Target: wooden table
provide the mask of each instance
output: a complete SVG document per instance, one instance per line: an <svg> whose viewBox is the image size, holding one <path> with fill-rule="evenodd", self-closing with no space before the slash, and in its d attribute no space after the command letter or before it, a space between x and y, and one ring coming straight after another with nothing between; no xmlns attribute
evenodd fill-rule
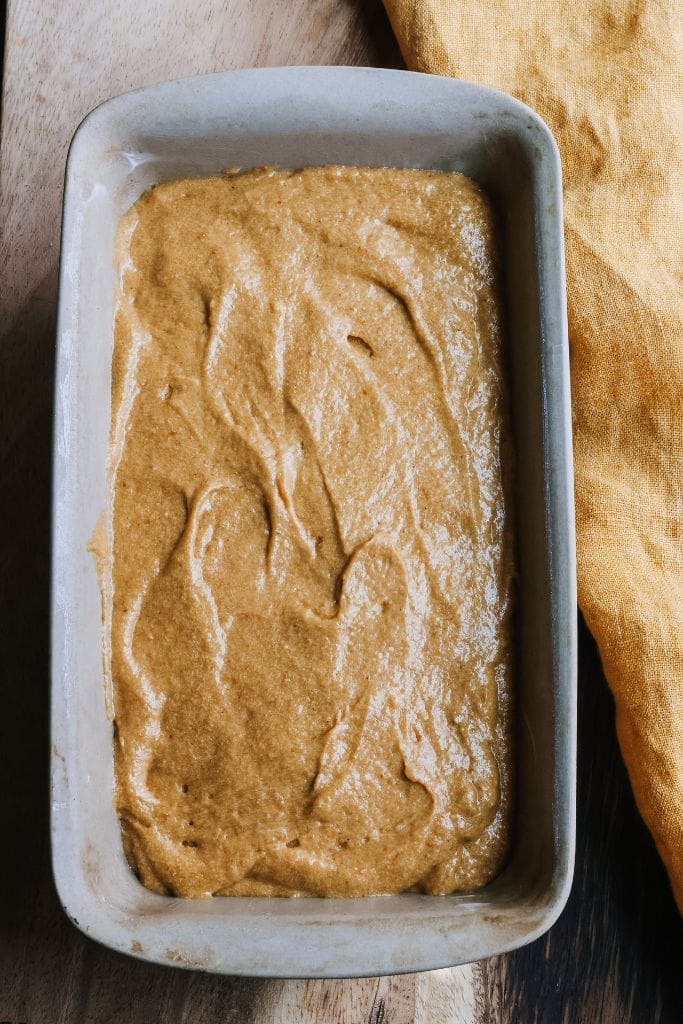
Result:
<svg viewBox="0 0 683 1024"><path fill-rule="evenodd" d="M69 139L82 116L97 103L124 90L183 75L254 65L337 63L401 66L401 59L379 0L117 0L10 0L8 9L2 145L2 388L0 437L2 465L2 654L4 675L0 713L0 1022L35 1024L229 1024L407 1024L411 1022L534 1022L545 1023L683 1021L683 932L662 867L634 806L614 737L613 708L591 637L581 628L578 845L576 879L568 907L550 933L522 951L468 967L407 977L333 982L262 982L211 976L144 964L100 947L75 931L59 907L51 879L48 822L48 626L51 439L54 318L63 168Z"/></svg>

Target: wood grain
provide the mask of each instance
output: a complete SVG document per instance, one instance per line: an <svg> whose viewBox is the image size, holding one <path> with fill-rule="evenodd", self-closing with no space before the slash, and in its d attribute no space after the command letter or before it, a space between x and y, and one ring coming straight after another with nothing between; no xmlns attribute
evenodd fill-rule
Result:
<svg viewBox="0 0 683 1024"><path fill-rule="evenodd" d="M614 739L612 706L592 641L581 629L579 839L575 887L566 911L548 935L522 951L469 967L406 977L329 982L262 982L210 976L141 963L99 947L73 929L58 905L51 878L47 813L49 528L54 317L62 177L68 142L79 120L97 103L123 90L182 75L253 65L339 63L400 66L400 57L379 0L157 0L11 0L8 13L0 173L2 182L0 458L1 462L2 700L0 714L0 1020L41 1024L414 1024L663 1022L683 1020L680 974L683 935L664 874L649 837L637 815Z"/></svg>

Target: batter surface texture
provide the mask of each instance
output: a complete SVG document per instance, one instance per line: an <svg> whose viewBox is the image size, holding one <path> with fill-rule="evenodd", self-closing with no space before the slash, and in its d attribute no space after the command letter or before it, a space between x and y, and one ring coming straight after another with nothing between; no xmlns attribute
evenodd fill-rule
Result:
<svg viewBox="0 0 683 1024"><path fill-rule="evenodd" d="M473 183L456 173L324 166L291 173L264 168L247 174L163 183L144 194L122 220L117 243L119 275L114 347L107 601L115 718L116 801L128 860L148 888L187 897L233 894L354 896L410 889L439 894L483 885L499 871L507 851L510 813L511 531L505 475L509 461L492 216L487 200Z"/></svg>

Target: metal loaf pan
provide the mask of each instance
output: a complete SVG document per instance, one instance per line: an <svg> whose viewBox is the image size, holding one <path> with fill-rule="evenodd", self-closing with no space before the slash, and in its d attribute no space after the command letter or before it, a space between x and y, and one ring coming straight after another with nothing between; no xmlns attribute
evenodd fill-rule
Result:
<svg viewBox="0 0 683 1024"><path fill-rule="evenodd" d="M535 113L509 96L475 85L422 74L372 69L305 67L232 72L166 83L114 98L90 113L75 134L67 165L61 260L55 418L52 658L52 845L56 886L67 914L87 934L113 948L158 962L242 975L332 977L421 971L475 960L518 947L542 934L561 912L571 884L575 833L576 621L570 402L559 153L548 129ZM100 600L96 570L86 546L106 497L114 281L113 242L118 218L153 182L269 163L289 167L334 163L462 170L485 186L497 208L501 224L516 465L518 557L516 819L511 859L501 876L480 891L440 897L411 894L345 900L238 898L191 901L155 895L142 887L126 864L113 803L112 727L105 708Z"/></svg>

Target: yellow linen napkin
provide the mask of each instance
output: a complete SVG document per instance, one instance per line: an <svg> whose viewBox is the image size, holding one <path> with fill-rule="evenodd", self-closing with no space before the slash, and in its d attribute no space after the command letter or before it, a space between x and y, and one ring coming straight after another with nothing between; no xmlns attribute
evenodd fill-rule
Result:
<svg viewBox="0 0 683 1024"><path fill-rule="evenodd" d="M509 92L537 110L555 133L563 163L574 430L579 604L598 645L615 700L617 733L639 807L668 870L679 908L683 913L683 332L681 328L681 87L681 18L675 0L597 0L566 5L555 0L384 0L405 60L410 68L475 81Z"/></svg>

